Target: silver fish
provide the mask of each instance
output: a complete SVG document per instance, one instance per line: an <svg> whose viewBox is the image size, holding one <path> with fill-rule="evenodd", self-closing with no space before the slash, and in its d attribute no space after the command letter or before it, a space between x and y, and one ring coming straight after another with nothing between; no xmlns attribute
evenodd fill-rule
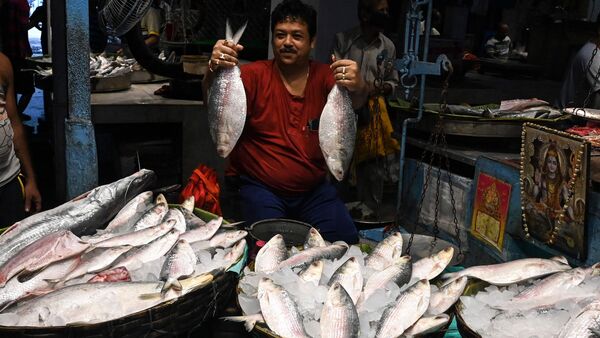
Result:
<svg viewBox="0 0 600 338"><path fill-rule="evenodd" d="M415 323L425 312L429 304L430 294L430 286L427 279L423 279L412 286L399 296L397 300L385 309L378 325L376 336L377 338L398 337L407 329Z"/></svg>
<svg viewBox="0 0 600 338"><path fill-rule="evenodd" d="M243 130L246 118L247 105L244 86L240 76L241 72L239 66L235 66L231 68L219 68L216 72L215 77L208 91L208 117L211 137L216 146L217 154L224 158L228 156L235 146ZM226 39L237 44L243 33L246 27L247 23L245 24L233 35L228 21L226 28Z"/></svg>
<svg viewBox="0 0 600 338"><path fill-rule="evenodd" d="M134 248L121 257L116 262L112 263L112 267L124 267L131 271L132 271L139 267L139 263L144 264L164 256L173 246L178 241L179 233L176 229L171 229L168 233L143 246Z"/></svg>
<svg viewBox="0 0 600 338"><path fill-rule="evenodd" d="M162 236L174 228L173 227L176 221L172 220L152 227L116 236L95 244L92 246L99 248L121 246L125 245L134 246L141 246L149 243L157 238Z"/></svg>
<svg viewBox="0 0 600 338"><path fill-rule="evenodd" d="M29 279L23 282L20 281L18 276L11 278L4 287L0 288L0 307L3 308L24 297L30 295L39 295L47 293L53 290L54 285L49 280L61 279L79 263L79 257L74 257L51 264Z"/></svg>
<svg viewBox="0 0 600 338"><path fill-rule="evenodd" d="M299 272L299 278L308 283L311 282L318 286L323 272L324 264L322 260L319 260L314 262Z"/></svg>
<svg viewBox="0 0 600 338"><path fill-rule="evenodd" d="M372 274L365 284L364 291L356 306L360 309L364 303L375 291L384 287L390 282L393 282L399 286L402 286L410 281L412 273L412 266L411 257L406 255L397 259L396 263L382 270Z"/></svg>
<svg viewBox="0 0 600 338"><path fill-rule="evenodd" d="M18 255L13 257L5 264L0 267L0 287L4 286L7 281L14 276L23 271L30 272L38 270L50 264L70 257L77 256L86 250L90 245L83 242L69 231L60 231L49 235L35 242L27 247Z"/></svg>
<svg viewBox="0 0 600 338"><path fill-rule="evenodd" d="M597 337L597 333L600 329L600 300L595 300L584 308L577 316L570 319L559 333L557 337L560 338L572 338L593 337Z"/></svg>
<svg viewBox="0 0 600 338"><path fill-rule="evenodd" d="M412 280L426 279L430 280L436 277L445 269L452 259L454 252L454 247L448 247L428 257L423 258L417 261L413 264L412 273Z"/></svg>
<svg viewBox="0 0 600 338"><path fill-rule="evenodd" d="M364 281L360 265L355 257L350 257L347 261L342 264L334 273L328 282L328 286L331 286L338 282L343 287L351 298L354 304L356 304L361 294Z"/></svg>
<svg viewBox="0 0 600 338"><path fill-rule="evenodd" d="M226 270L231 266L237 263L243 256L246 250L247 244L245 239L241 239L236 243L235 243L229 252L224 256L225 264L226 265L222 267Z"/></svg>
<svg viewBox="0 0 600 338"><path fill-rule="evenodd" d="M304 246L304 250L313 247L324 247L328 245L326 241L324 240L320 234L315 228L311 227L307 235Z"/></svg>
<svg viewBox="0 0 600 338"><path fill-rule="evenodd" d="M162 220L168 211L168 205L165 203L159 203L154 206L150 208L147 212L143 214L141 218L135 223L133 227L134 231L139 231L151 227L155 226L161 223Z"/></svg>
<svg viewBox="0 0 600 338"><path fill-rule="evenodd" d="M445 312L459 299L463 292L466 286L468 281L467 277L462 277L442 287L436 292L434 292L431 294L429 306L425 314L429 316L434 316L439 315Z"/></svg>
<svg viewBox="0 0 600 338"><path fill-rule="evenodd" d="M401 257L402 252L403 240L402 235L398 232L396 232L391 234L380 242L365 259L365 266L376 270L380 271L393 264L395 259Z"/></svg>
<svg viewBox="0 0 600 338"><path fill-rule="evenodd" d="M181 234L180 237L182 239L186 239L190 243L198 242L199 241L208 240L213 237L214 234L218 231L222 224L223 218L219 217L210 221L204 225L191 230L189 230Z"/></svg>
<svg viewBox="0 0 600 338"><path fill-rule="evenodd" d="M175 222L173 228L174 228L181 233L183 233L187 230L185 217L183 213L178 209L173 208L175 209L169 209L166 214L162 220L162 222L166 222L170 220L172 220Z"/></svg>
<svg viewBox="0 0 600 338"><path fill-rule="evenodd" d="M449 315L445 314L441 314L431 317L423 317L421 318L404 332L403 337L408 337L423 336L427 334L439 331L443 327L448 323L450 319Z"/></svg>
<svg viewBox="0 0 600 338"><path fill-rule="evenodd" d="M322 338L345 338L358 337L360 329L359 317L353 301L341 284L335 281L331 286L327 294L327 297L322 310L320 318L320 329Z"/></svg>
<svg viewBox="0 0 600 338"><path fill-rule="evenodd" d="M105 224L132 198L138 194L151 184L155 178L154 172L143 169L132 175L107 185L100 186L83 195L78 198L61 205L53 209L38 213L16 223L4 232L0 238L0 265L5 263L24 248L32 243L49 234L62 230L69 230L77 236L88 234Z"/></svg>
<svg viewBox="0 0 600 338"><path fill-rule="evenodd" d="M563 257L554 257L550 259L530 258L521 259L503 263L470 267L455 273L447 273L441 277L449 279L443 283L447 284L453 280L463 276L474 277L495 285L504 286L524 281L533 278L539 278L553 273L571 269L567 260Z"/></svg>
<svg viewBox="0 0 600 338"><path fill-rule="evenodd" d="M78 265L64 276L55 282L57 282L57 287L62 286L67 281L84 275L88 273L95 273L106 269L112 265L119 257L132 248L131 246L119 246L121 247L100 248L92 250L82 255Z"/></svg>
<svg viewBox="0 0 600 338"><path fill-rule="evenodd" d="M235 244L241 239L245 238L248 234L248 232L244 230L235 230L231 231L227 231L214 235L211 239L209 243L210 247L217 247L228 248Z"/></svg>
<svg viewBox="0 0 600 338"><path fill-rule="evenodd" d="M77 284L60 289L45 295L19 304L6 310L9 314L0 314L0 325L31 326L38 327L57 326L56 322L60 317L65 323L59 322L60 326L76 323L83 323L90 324L108 321L115 319L150 308L156 305L172 299L179 295L173 291L162 296L150 297L144 295L154 294L160 287L162 283L158 282L118 282L114 283L89 283Z"/></svg>
<svg viewBox="0 0 600 338"><path fill-rule="evenodd" d="M268 278L263 278L259 281L258 288L258 298L260 305L261 311L266 322L270 329L280 336L288 338L304 338L308 337L303 325L303 321L296 304L290 296L281 286L274 284L272 280Z"/></svg>
<svg viewBox="0 0 600 338"><path fill-rule="evenodd" d="M135 197L123 207L103 231L120 233L124 232L131 231L135 223L148 209L152 204L153 193L149 191L141 193Z"/></svg>
<svg viewBox="0 0 600 338"><path fill-rule="evenodd" d="M160 280L165 282L162 289L162 293L171 288L178 291L182 291L182 286L178 279L190 277L194 272L197 261L196 255L187 240L179 239L175 246L169 252L160 272Z"/></svg>
<svg viewBox="0 0 600 338"><path fill-rule="evenodd" d="M277 270L279 266L282 262L288 258L288 254L286 246L282 235L278 234L272 237L259 251L256 256L254 270L257 272L264 272L269 273Z"/></svg>
<svg viewBox="0 0 600 338"><path fill-rule="evenodd" d="M528 301L535 298L539 298L551 296L576 286L582 283L586 277L586 271L582 268L576 268L563 272L559 272L547 277L540 282L525 289L511 300L510 303L525 301Z"/></svg>
<svg viewBox="0 0 600 338"><path fill-rule="evenodd" d="M324 108L319 121L319 140L321 149L328 167L333 176L339 181L343 179L348 169L353 153L356 134L356 116L352 106L352 102L346 88L341 88L336 83L328 95L327 102Z"/></svg>
<svg viewBox="0 0 600 338"><path fill-rule="evenodd" d="M280 268L287 267L293 268L298 267L304 268L316 260L325 259L331 259L329 260L337 259L343 256L348 249L348 245L344 242L336 242L326 247L315 247L302 251L295 255L285 260L280 264Z"/></svg>

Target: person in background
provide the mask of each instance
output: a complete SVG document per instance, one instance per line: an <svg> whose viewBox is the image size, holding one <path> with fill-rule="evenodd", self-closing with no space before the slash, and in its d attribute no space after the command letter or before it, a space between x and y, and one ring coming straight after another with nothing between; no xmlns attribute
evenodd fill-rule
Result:
<svg viewBox="0 0 600 338"><path fill-rule="evenodd" d="M26 58L31 56L32 52L28 38L28 29L30 28L29 17L30 6L27 0L5 0L0 13L0 32L2 35L2 52L9 58L14 70L14 80L15 92L20 95L17 105L18 113L22 120L28 120L32 118L23 114L31 99L35 91L33 80L33 73L21 70L25 67Z"/></svg>
<svg viewBox="0 0 600 338"><path fill-rule="evenodd" d="M140 24L145 41L146 45L150 48L154 50L158 50L158 46L160 39L162 20L162 16L161 12L160 5L161 0L153 0L149 10L144 16L141 21Z"/></svg>
<svg viewBox="0 0 600 338"><path fill-rule="evenodd" d="M559 108L574 107L583 107L585 101L589 94L589 100L586 108L591 108L600 109L600 75L597 74L600 67L600 15L596 22L595 27L594 37L582 46L572 60L566 72L562 85L560 94L556 104Z"/></svg>
<svg viewBox="0 0 600 338"><path fill-rule="evenodd" d="M247 118L242 135L228 158L229 163L226 175L239 175L240 195L244 220L249 224L261 220L273 218L291 218L308 223L318 229L327 241L343 240L349 243L356 243L358 239L357 229L346 207L338 196L336 188L329 181L327 168L319 143L318 122L330 91L336 83L348 89L355 109L366 102L366 87L356 61L344 59L338 60L329 65L310 60L310 53L316 42L317 13L314 8L298 0L285 0L274 9L271 18L272 43L274 59L254 62L240 66L247 102ZM238 54L244 47L225 40L220 40L214 46L203 88L210 88L215 73L224 67L232 67L238 64Z"/></svg>
<svg viewBox="0 0 600 338"><path fill-rule="evenodd" d="M382 198L384 178L386 174L384 167L385 157L396 153L399 149L399 145L396 139L392 138L393 129L387 110L385 98L393 93L398 84L398 74L389 60L396 60L396 51L393 42L382 33L389 19L387 0L358 0L358 14L360 25L347 31L335 34L333 52L337 58L356 60L368 89L369 101L362 113L357 134L353 165L355 169L355 179L357 187L358 199L374 210L381 202Z"/></svg>
<svg viewBox="0 0 600 338"><path fill-rule="evenodd" d="M485 42L485 52L487 57L496 58L508 58L510 51L511 44L511 40L509 36L509 26L505 23L499 23L497 29L496 34Z"/></svg>
<svg viewBox="0 0 600 338"><path fill-rule="evenodd" d="M29 153L24 129L17 113L15 89L12 66L9 59L2 53L0 53L0 183L0 227L4 228L26 217L28 213L40 211L42 206L40 193L38 189Z"/></svg>

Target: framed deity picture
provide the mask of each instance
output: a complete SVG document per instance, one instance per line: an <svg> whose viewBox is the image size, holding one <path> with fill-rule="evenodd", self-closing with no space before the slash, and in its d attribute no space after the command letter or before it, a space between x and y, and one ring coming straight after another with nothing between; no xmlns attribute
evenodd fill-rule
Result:
<svg viewBox="0 0 600 338"><path fill-rule="evenodd" d="M590 150L589 143L579 137L552 129L533 124L526 123L523 127L521 158L521 205L523 212L523 229L525 234L541 241L552 247L580 260L586 259L585 222Z"/></svg>
<svg viewBox="0 0 600 338"><path fill-rule="evenodd" d="M475 197L471 227L471 234L501 252L502 252L505 229L508 216L508 212L511 190L511 185L494 177L484 173L480 172L477 178Z"/></svg>

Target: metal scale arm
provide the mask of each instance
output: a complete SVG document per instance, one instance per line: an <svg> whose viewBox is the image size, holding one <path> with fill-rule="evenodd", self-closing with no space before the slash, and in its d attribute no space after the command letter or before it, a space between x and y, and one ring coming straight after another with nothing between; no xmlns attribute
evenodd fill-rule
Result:
<svg viewBox="0 0 600 338"><path fill-rule="evenodd" d="M409 100L413 90L419 82L419 93L418 112L417 117L405 119L403 123L400 154L400 161L397 204L396 210L399 214L402 201L403 180L405 160L407 128L409 124L417 123L422 119L425 89L425 81L427 75L441 75L442 70L448 71L451 66L449 59L443 54L438 56L435 63L426 62L428 54L431 25L432 1L428 0L413 1L410 8L406 16L406 21L403 58L395 60L394 65L400 76L400 83L404 91L404 99ZM422 16L421 6L427 6L427 12L424 35L423 55L419 58L420 42L420 24Z"/></svg>

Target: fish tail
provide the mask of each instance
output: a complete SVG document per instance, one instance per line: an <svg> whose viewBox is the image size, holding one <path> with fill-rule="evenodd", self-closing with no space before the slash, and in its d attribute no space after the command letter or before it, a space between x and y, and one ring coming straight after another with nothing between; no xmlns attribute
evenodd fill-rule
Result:
<svg viewBox="0 0 600 338"><path fill-rule="evenodd" d="M253 329L257 322L264 322L264 319L260 313L258 314L246 316L235 316L223 317L219 318L228 321L239 322L243 322L244 324L245 329L249 332Z"/></svg>
<svg viewBox="0 0 600 338"><path fill-rule="evenodd" d="M236 44L238 43L246 28L248 23L248 21L246 21L242 26L242 27L237 30L235 34L232 38L233 42Z"/></svg>

